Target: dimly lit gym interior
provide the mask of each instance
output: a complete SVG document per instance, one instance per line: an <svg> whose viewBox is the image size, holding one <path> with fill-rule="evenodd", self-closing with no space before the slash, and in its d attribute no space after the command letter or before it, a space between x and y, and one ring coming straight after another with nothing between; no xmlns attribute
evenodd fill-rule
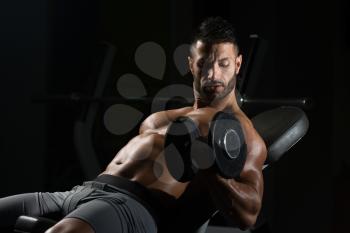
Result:
<svg viewBox="0 0 350 233"><path fill-rule="evenodd" d="M155 110L155 98L167 93L168 103L162 110L177 107L179 99L185 101L184 93L170 94L169 86L184 85L192 88L193 77L184 65L188 61L180 47L189 43L189 37L194 28L204 19L211 16L222 16L237 29L247 78L244 83L244 99L243 108L249 117L253 117L260 112L284 105L295 106L303 110L308 119L309 125L307 133L275 163L264 171L264 193L261 213L263 220L257 227L245 232L276 233L300 232L339 233L349 232L350 185L350 161L347 150L349 123L349 69L350 61L349 2L344 0L326 1L287 1L269 0L261 1L209 0L169 1L63 0L22 0L1 2L1 92L1 152L0 175L2 179L0 198L20 193L65 191L93 177L95 171L106 167L120 149L134 136L138 133L141 122ZM217 214L210 221L206 232L243 232L229 225L223 216ZM153 58L159 61L158 66L147 68L142 65ZM92 172L83 157L89 152L94 164Z"/></svg>

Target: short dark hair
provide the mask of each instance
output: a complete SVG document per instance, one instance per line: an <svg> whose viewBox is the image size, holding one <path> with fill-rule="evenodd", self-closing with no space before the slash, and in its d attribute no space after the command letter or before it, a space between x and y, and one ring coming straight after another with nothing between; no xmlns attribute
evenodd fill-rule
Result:
<svg viewBox="0 0 350 233"><path fill-rule="evenodd" d="M239 51L238 39L236 35L236 31L230 23L226 20L221 17L210 17L206 19L205 19L194 32L191 39L190 44L192 45L198 41L199 40L206 44L211 45L211 44L228 42L233 43L237 48L238 53Z"/></svg>

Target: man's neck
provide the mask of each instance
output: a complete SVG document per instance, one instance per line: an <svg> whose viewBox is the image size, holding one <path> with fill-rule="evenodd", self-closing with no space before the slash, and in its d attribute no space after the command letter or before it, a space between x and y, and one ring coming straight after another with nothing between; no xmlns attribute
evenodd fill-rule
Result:
<svg viewBox="0 0 350 233"><path fill-rule="evenodd" d="M234 91L231 92L231 93L224 98L219 100L214 100L210 102L203 101L202 99L196 96L195 98L195 102L194 103L193 108L196 109L207 107L211 107L216 109L219 111L221 111L225 109L229 109L234 112L240 111L240 108L237 103L236 97Z"/></svg>

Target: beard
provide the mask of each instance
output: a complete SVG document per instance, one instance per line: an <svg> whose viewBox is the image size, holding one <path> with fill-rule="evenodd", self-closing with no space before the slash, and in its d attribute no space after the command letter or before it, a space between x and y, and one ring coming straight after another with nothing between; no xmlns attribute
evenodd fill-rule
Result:
<svg viewBox="0 0 350 233"><path fill-rule="evenodd" d="M234 75L226 85L223 81L219 80L210 80L200 83L195 83L195 87L199 96L200 99L205 102L210 103L215 101L219 101L223 99L227 96L234 90L236 83L236 75ZM223 88L223 90L217 92L217 88Z"/></svg>

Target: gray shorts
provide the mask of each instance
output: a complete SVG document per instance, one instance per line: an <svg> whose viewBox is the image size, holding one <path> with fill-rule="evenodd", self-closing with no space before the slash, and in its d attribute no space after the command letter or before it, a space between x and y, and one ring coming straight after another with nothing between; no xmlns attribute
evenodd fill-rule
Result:
<svg viewBox="0 0 350 233"><path fill-rule="evenodd" d="M72 195L69 200L65 202L66 207L65 209L69 212L64 218L77 218L89 223L96 233L121 233L125 232L142 233L153 233L157 232L157 228L156 223L149 211L140 202L136 200L124 191L117 188L111 185L101 183L93 181L84 182L83 186L78 186L73 189L84 189ZM69 209L75 209L72 211Z"/></svg>
<svg viewBox="0 0 350 233"><path fill-rule="evenodd" d="M132 193L120 188L104 183L96 181L89 181L74 187L72 190L64 192L57 192L51 193L47 192L29 193L0 198L0 232L4 232L4 229L11 229L19 215L40 216L57 216L60 218L77 218L89 223L96 233L153 233L157 232L157 226L154 215L149 207L139 198Z"/></svg>

